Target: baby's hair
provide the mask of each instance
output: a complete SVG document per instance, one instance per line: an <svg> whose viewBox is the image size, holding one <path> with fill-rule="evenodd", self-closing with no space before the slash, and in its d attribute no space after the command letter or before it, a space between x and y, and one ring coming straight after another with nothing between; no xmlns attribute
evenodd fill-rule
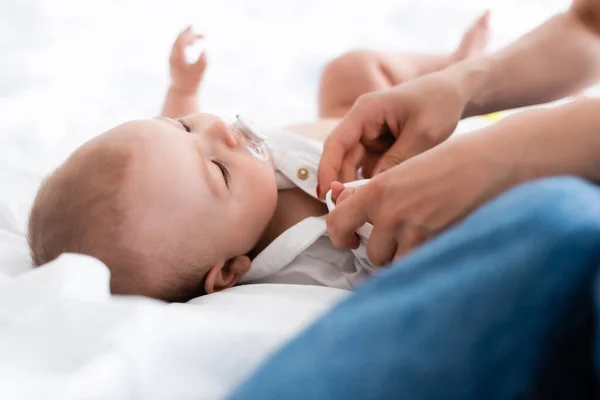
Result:
<svg viewBox="0 0 600 400"><path fill-rule="evenodd" d="M123 228L129 214L124 205L121 194L132 156L127 149L116 146L96 146L93 150L82 148L77 151L42 183L35 198L28 224L28 241L34 266L40 266L53 260L63 253L78 253L95 257L107 265L111 271L111 293L144 295L169 301L184 301L204 293L202 273L206 268L194 268L191 262L188 276L169 273L159 276L154 273L157 269L152 267L159 265L168 270L173 262L187 262L179 257L169 257L167 251L154 252L135 249L124 241Z"/></svg>

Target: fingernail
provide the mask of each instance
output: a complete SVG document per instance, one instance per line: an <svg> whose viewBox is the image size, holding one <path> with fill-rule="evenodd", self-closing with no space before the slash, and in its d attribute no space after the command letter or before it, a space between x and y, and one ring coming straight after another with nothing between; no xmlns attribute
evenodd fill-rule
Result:
<svg viewBox="0 0 600 400"><path fill-rule="evenodd" d="M320 186L321 185L317 184L316 191L317 197L319 197L320 199L321 195Z"/></svg>

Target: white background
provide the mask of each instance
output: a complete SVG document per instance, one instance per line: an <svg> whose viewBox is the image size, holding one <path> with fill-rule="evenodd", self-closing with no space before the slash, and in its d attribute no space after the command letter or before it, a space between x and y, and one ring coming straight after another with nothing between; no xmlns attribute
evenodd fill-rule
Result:
<svg viewBox="0 0 600 400"><path fill-rule="evenodd" d="M227 116L239 113L271 126L316 119L316 93L319 74L324 64L339 53L355 48L447 52L453 49L465 27L488 7L492 12L492 48L500 47L569 5L569 0L393 0L288 0L174 0L164 1L142 0L0 0L0 196L10 203L13 197L30 198L40 178L85 140L123 121L158 115L168 82L167 58L173 38L187 23L206 34L209 66L200 97L203 110ZM20 217L26 213L27 202L17 201L11 203Z"/></svg>

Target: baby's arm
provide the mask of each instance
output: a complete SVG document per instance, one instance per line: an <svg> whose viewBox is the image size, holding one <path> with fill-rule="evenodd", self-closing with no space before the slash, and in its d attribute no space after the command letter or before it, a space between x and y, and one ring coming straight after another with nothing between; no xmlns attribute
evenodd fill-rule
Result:
<svg viewBox="0 0 600 400"><path fill-rule="evenodd" d="M169 61L171 78L171 84L165 98L162 115L173 118L177 118L194 113L198 111L198 103L197 99L198 91L201 82L206 68L206 53L202 53L196 62L192 63L187 62L185 56L185 48L203 37L193 33L190 26L178 35L173 45Z"/></svg>

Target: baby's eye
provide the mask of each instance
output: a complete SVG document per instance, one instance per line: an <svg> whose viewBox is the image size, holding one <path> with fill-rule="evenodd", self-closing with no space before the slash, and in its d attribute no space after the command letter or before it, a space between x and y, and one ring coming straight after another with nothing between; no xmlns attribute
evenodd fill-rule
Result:
<svg viewBox="0 0 600 400"><path fill-rule="evenodd" d="M179 122L186 131L186 132L191 133L191 127L188 123L181 119L176 120Z"/></svg>
<svg viewBox="0 0 600 400"><path fill-rule="evenodd" d="M223 176L223 178L227 187L229 187L231 180L231 176L228 170L221 162L214 160L211 161L220 169L220 170Z"/></svg>

